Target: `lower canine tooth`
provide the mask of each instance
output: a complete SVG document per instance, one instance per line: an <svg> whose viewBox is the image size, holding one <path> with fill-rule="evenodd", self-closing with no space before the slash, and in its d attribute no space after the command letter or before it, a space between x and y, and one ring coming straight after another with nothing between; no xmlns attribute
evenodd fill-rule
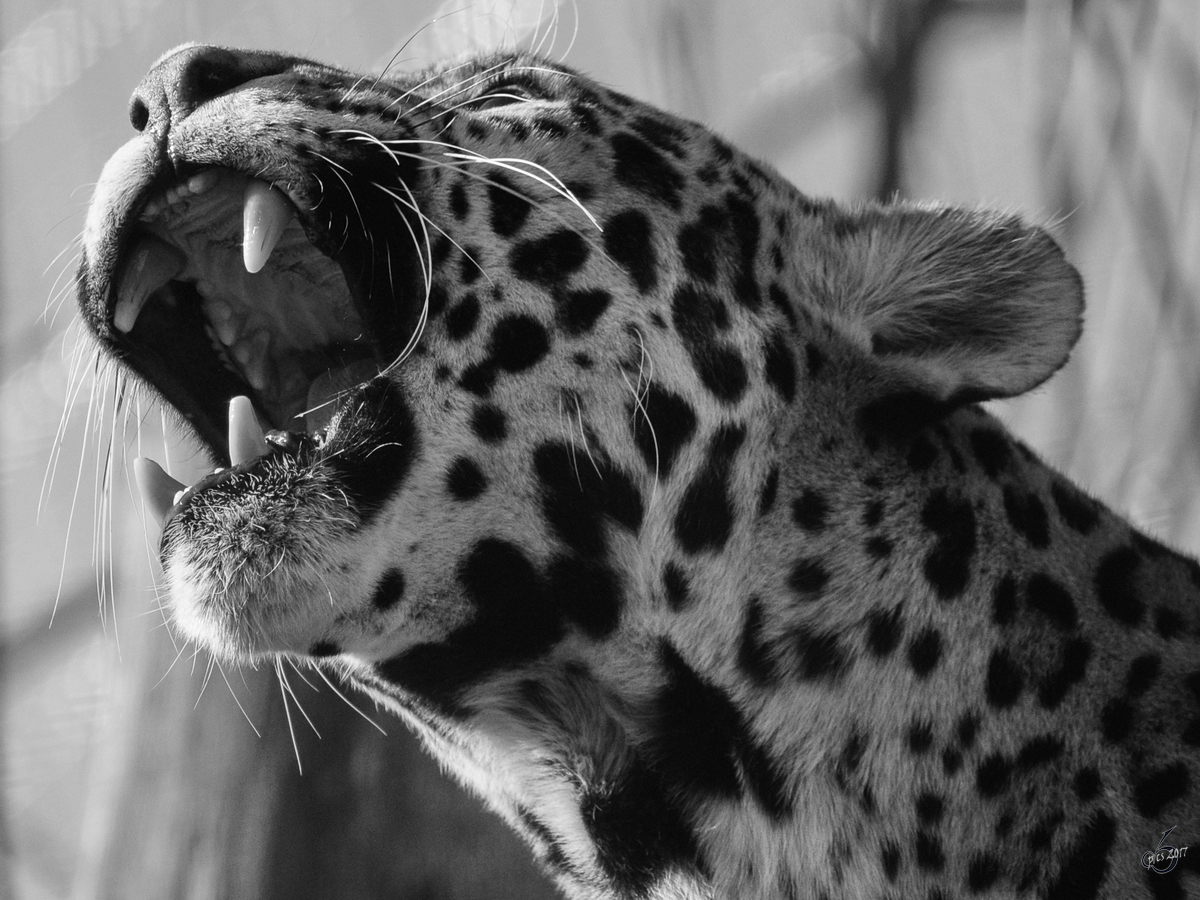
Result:
<svg viewBox="0 0 1200 900"><path fill-rule="evenodd" d="M171 507L177 503L185 489L184 485L171 477L153 460L140 457L134 460L134 472L139 491L145 504L160 526Z"/></svg>
<svg viewBox="0 0 1200 900"><path fill-rule="evenodd" d="M231 401L229 409L228 426L228 440L231 465L236 465L265 455L268 450L263 431L258 422L251 401L246 396L237 396Z"/></svg>

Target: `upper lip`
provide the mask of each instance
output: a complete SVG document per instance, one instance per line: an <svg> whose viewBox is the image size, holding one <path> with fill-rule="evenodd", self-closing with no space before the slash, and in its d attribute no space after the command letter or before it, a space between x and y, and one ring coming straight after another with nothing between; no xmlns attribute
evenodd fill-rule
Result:
<svg viewBox="0 0 1200 900"><path fill-rule="evenodd" d="M313 211L266 183L231 168L179 166L179 161L160 159L145 139L135 138L107 166L85 230L85 254L79 277L85 317L108 350L144 378L187 419L218 461L228 461L229 451L224 425L226 403L237 394L249 395L266 427L300 431L329 420L326 414L304 423L295 417L308 407L314 391L320 403L380 370L393 350L372 326L361 286L347 272ZM263 272L252 276L246 269L264 262L262 253L244 263L241 245L243 202L247 197L270 229L287 233L272 235L278 244Z"/></svg>

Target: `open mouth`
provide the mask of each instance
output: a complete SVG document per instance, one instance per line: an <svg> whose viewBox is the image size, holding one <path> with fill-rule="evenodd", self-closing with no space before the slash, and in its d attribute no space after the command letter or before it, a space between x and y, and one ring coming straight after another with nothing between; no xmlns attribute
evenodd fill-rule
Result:
<svg viewBox="0 0 1200 900"><path fill-rule="evenodd" d="M376 375L384 361L382 351L369 334L339 265L312 246L291 201L278 188L229 170L207 169L149 199L132 225L118 273L112 316L115 343L126 346L130 359L195 426L201 437L220 456L228 458L228 445L220 427L230 398L247 395L267 427L319 436L333 414L338 394Z"/></svg>
<svg viewBox="0 0 1200 900"><path fill-rule="evenodd" d="M92 325L115 356L149 382L191 425L220 467L215 475L224 478L264 457L321 447L340 404L347 395L382 372L398 353L400 295L406 291L391 275L408 260L374 259L368 235L333 234L336 214L325 208L318 214L265 181L231 169L210 166L163 187L144 187L134 199L126 185L92 242L80 283L89 296ZM188 490L143 460L137 472L147 502L161 520L212 480L212 475ZM387 292L379 289L378 270L388 268Z"/></svg>

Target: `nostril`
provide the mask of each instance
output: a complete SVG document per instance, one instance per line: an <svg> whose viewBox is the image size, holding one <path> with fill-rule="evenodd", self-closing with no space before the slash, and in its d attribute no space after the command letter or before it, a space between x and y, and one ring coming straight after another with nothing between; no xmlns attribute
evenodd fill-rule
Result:
<svg viewBox="0 0 1200 900"><path fill-rule="evenodd" d="M129 107L130 122L138 132L152 132L161 138L172 127L188 117L202 105L253 80L286 72L298 60L283 55L256 51L235 51L211 46L187 45L168 54L144 77L133 94Z"/></svg>
<svg viewBox="0 0 1200 900"><path fill-rule="evenodd" d="M129 120L134 129L139 132L143 132L149 122L150 112L148 105L138 96L134 96L130 101L129 110Z"/></svg>

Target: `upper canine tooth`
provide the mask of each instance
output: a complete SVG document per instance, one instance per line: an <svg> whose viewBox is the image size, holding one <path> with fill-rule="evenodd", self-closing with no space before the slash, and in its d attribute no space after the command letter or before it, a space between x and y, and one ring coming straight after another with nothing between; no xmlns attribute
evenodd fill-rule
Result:
<svg viewBox="0 0 1200 900"><path fill-rule="evenodd" d="M250 181L245 191L243 215L243 259L246 270L252 274L261 271L278 242L292 215L292 208L282 192L260 180L256 179Z"/></svg>
<svg viewBox="0 0 1200 900"><path fill-rule="evenodd" d="M140 313L151 294L180 274L186 266L186 256L175 247L154 236L142 235L133 247L118 286L118 299L113 312L113 325L119 332L126 333L132 330Z"/></svg>

